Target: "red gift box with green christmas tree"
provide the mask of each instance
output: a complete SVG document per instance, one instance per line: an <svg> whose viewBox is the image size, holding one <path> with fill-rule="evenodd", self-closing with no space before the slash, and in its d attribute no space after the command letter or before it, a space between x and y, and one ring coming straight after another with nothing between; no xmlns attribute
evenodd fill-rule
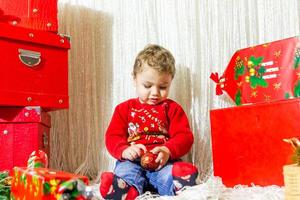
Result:
<svg viewBox="0 0 300 200"><path fill-rule="evenodd" d="M223 75L219 78L218 73L212 73L210 78L217 83L216 90L216 95L221 95L224 91L234 100L237 105L241 105L250 103L267 102L276 100L280 100L292 98L300 96L300 37L292 37L285 39L276 41L247 48L239 50L232 57Z"/></svg>
<svg viewBox="0 0 300 200"><path fill-rule="evenodd" d="M88 185L88 178L85 176L76 175L74 174L61 171L58 171L46 168L34 168L18 167L14 167L12 173L11 195L11 199L34 200L50 200L63 199L61 196L66 190L64 183L69 182L72 180L80 180L84 184ZM72 198L77 200L86 198L81 197L79 190L76 191L72 188L66 188L71 189L76 192L76 198Z"/></svg>

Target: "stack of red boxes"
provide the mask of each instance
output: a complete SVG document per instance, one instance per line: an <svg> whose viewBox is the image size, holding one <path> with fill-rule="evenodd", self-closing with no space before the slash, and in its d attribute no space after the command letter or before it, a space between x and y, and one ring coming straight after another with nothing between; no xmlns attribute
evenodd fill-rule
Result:
<svg viewBox="0 0 300 200"><path fill-rule="evenodd" d="M49 157L50 149L49 145L50 141L49 132L51 125L51 120L48 111L68 108L68 51L70 47L69 39L62 35L58 34L57 29L58 25L57 18L57 0L50 0L46 1L36 0L22 0L20 1L12 0L10 1L0 1L0 54L2 55L0 61L0 145L0 170L10 170L15 166L26 166L28 157L32 151L39 150L45 151Z"/></svg>
<svg viewBox="0 0 300 200"><path fill-rule="evenodd" d="M300 39L297 37L293 37L282 40L255 46L237 51L233 56L223 75L219 78L217 73L211 75L211 77L217 84L216 90L217 94L222 94L223 90L240 106L211 110L210 115L214 171L214 175L221 177L225 185L230 187L238 184L249 185L253 184L265 186L274 184L282 186L284 184L283 179L283 166L292 162L291 157L293 150L290 145L283 142L283 139L300 136L300 125L299 121L300 115L300 84Z"/></svg>

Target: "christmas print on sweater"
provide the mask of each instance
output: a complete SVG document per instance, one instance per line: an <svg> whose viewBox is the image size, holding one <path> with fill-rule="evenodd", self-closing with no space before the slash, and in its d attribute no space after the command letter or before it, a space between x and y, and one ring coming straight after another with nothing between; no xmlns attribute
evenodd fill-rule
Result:
<svg viewBox="0 0 300 200"><path fill-rule="evenodd" d="M135 141L139 141L139 143L150 144L162 144L166 142L168 138L168 125L166 115L167 103L163 103L158 106L151 106L146 105L142 108L138 109L134 107L131 108L130 113L128 127L128 135L129 133L128 142L131 143L135 143Z"/></svg>

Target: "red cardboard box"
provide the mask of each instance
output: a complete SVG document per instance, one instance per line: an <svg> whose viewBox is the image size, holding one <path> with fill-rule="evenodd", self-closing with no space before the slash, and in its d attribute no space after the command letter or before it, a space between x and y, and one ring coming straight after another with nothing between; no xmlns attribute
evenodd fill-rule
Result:
<svg viewBox="0 0 300 200"><path fill-rule="evenodd" d="M272 42L251 47L239 50L232 57L223 75L219 78L217 73L211 75L212 79L217 82L216 91L217 95L222 94L223 89L232 98L237 105L244 105L250 103L268 102L276 100L282 100L294 97L300 97L300 41L299 36L285 39Z"/></svg>
<svg viewBox="0 0 300 200"><path fill-rule="evenodd" d="M29 28L38 30L49 31L57 32L58 27L57 12L57 0L49 0L45 1L41 0L0 0L0 22L4 22L11 25Z"/></svg>
<svg viewBox="0 0 300 200"><path fill-rule="evenodd" d="M86 184L88 184L88 178L84 176L77 175L61 171L58 171L46 168L25 168L15 167L13 170L13 176L11 188L11 195L13 199L32 200L57 200L59 196L58 190L60 185L64 182L71 179L78 179L82 180Z"/></svg>
<svg viewBox="0 0 300 200"><path fill-rule="evenodd" d="M44 151L50 157L50 148L49 133L51 124L50 123L50 115L45 112L39 107L27 107L23 108L9 107L1 107L0 112L0 171L5 170L11 170L15 166L19 166L23 167L27 166L27 163L29 156L33 151L40 150Z"/></svg>
<svg viewBox="0 0 300 200"><path fill-rule="evenodd" d="M36 31L29 29L19 27L15 27L5 24L0 24L0 54L3 56L0 60L0 95L0 106L40 106L48 110L68 108L68 51L70 47L70 44L67 38L50 32L40 31Z"/></svg>
<svg viewBox="0 0 300 200"><path fill-rule="evenodd" d="M262 103L258 104L212 110L210 112L213 160L214 170L214 175L222 178L224 184L231 187L238 184L249 185L252 183L263 186L270 185L283 185L283 166L292 162L291 157L293 153L293 148L282 140L300 135L300 98L296 99L286 100L268 103Z"/></svg>

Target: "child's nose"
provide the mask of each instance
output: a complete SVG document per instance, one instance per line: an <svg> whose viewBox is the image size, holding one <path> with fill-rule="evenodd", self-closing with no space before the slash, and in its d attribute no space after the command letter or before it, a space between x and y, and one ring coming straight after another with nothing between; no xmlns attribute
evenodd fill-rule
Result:
<svg viewBox="0 0 300 200"><path fill-rule="evenodd" d="M153 96L154 95L158 95L159 93L159 88L155 87L153 87L151 92Z"/></svg>

